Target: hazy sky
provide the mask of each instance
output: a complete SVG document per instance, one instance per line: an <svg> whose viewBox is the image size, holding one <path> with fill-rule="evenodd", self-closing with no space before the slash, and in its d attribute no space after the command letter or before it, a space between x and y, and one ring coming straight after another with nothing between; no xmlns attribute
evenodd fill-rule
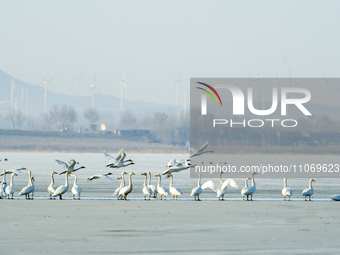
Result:
<svg viewBox="0 0 340 255"><path fill-rule="evenodd" d="M172 103L172 85L170 76L177 77L182 74L181 90L189 87L189 77L235 77L256 76L257 69L261 77L286 77L290 68L292 77L339 77L340 37L340 1L149 1L62 1L10 1L0 0L0 69L24 81L37 83L41 82L41 75L47 79L54 78L47 88L52 91L66 94L75 95L75 81L71 76L78 76L85 71L80 81L80 95L87 95L95 72L98 88L105 94L120 96L120 81L125 71L127 88L126 99L149 101L160 103Z"/></svg>

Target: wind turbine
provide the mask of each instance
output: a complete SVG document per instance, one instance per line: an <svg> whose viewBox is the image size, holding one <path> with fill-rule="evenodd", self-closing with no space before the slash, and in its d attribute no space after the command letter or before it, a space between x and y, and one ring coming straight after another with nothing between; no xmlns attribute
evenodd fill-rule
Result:
<svg viewBox="0 0 340 255"><path fill-rule="evenodd" d="M94 109L94 100L95 92L96 88L101 94L101 92L95 84L95 73L94 75L94 80L93 84L92 84L90 89L89 92L92 92L92 109Z"/></svg>
<svg viewBox="0 0 340 255"><path fill-rule="evenodd" d="M82 76L84 73L84 72L77 78L73 76L71 77L74 78L76 81L76 101L78 97L78 90L79 80Z"/></svg>
<svg viewBox="0 0 340 255"><path fill-rule="evenodd" d="M278 80L279 80L278 75L277 73L276 76L276 77L273 84L273 87L277 87L278 89L279 85L281 87L283 86L280 84Z"/></svg>
<svg viewBox="0 0 340 255"><path fill-rule="evenodd" d="M173 83L174 87L173 86L173 90L174 92L174 88L175 86L176 92L176 105L178 105L179 97L179 84L181 81L180 79L181 75L182 74L180 74L178 79L176 80L174 80L171 76L171 79Z"/></svg>
<svg viewBox="0 0 340 255"><path fill-rule="evenodd" d="M324 74L323 76L322 81L322 104L325 105L325 83L330 82L328 81L324 78Z"/></svg>
<svg viewBox="0 0 340 255"><path fill-rule="evenodd" d="M32 79L30 83L30 86L25 89L25 110L28 110L28 92L31 87L35 86L37 85L33 85L33 80L35 79Z"/></svg>
<svg viewBox="0 0 340 255"><path fill-rule="evenodd" d="M185 87L184 92L184 117L186 114L186 106L187 102L186 104L187 94L187 90Z"/></svg>
<svg viewBox="0 0 340 255"><path fill-rule="evenodd" d="M331 107L333 104L333 96L335 96L336 92L340 90L340 87L339 87L335 88L335 90L331 93L330 102Z"/></svg>
<svg viewBox="0 0 340 255"><path fill-rule="evenodd" d="M47 107L46 108L47 102L47 83L48 83L53 80L52 78L47 81L42 77L43 81L44 80L43 82L45 91L44 94L44 111L46 111Z"/></svg>
<svg viewBox="0 0 340 255"><path fill-rule="evenodd" d="M24 108L24 90L22 87L21 92L21 107L20 105L22 111Z"/></svg>
<svg viewBox="0 0 340 255"><path fill-rule="evenodd" d="M127 88L126 84L125 83L125 72L124 72L122 80L120 81L121 85L121 110L123 110L123 104L124 96L123 98L124 94L124 87Z"/></svg>
<svg viewBox="0 0 340 255"><path fill-rule="evenodd" d="M245 77L246 81L246 93L248 93L249 82L250 78L250 73L249 75Z"/></svg>
<svg viewBox="0 0 340 255"><path fill-rule="evenodd" d="M15 82L14 84L15 79L14 76L11 84L11 114L13 114L13 109L14 103L13 98L14 100L14 96Z"/></svg>
<svg viewBox="0 0 340 255"><path fill-rule="evenodd" d="M176 84L175 80L171 77L172 83L173 84L172 89L172 105L176 104L175 103L175 90Z"/></svg>
<svg viewBox="0 0 340 255"><path fill-rule="evenodd" d="M255 78L255 92L254 90L255 94L254 92L255 96L255 100L254 100L257 104L258 100L258 84L259 86L258 81L259 81L263 84L262 80L259 78L259 73L257 68L257 76Z"/></svg>

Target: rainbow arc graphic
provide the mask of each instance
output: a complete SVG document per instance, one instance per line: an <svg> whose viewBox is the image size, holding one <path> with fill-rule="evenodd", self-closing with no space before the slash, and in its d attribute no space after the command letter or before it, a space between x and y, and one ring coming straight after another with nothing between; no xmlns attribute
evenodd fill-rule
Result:
<svg viewBox="0 0 340 255"><path fill-rule="evenodd" d="M205 83L199 82L197 82L197 83L205 86L211 90L217 97L219 101L221 106L222 106L222 102L220 97L216 90L211 86ZM196 88L199 89L207 93L213 100L215 104L216 106L217 104L217 103L214 96L213 95L210 91L204 88L198 87Z"/></svg>

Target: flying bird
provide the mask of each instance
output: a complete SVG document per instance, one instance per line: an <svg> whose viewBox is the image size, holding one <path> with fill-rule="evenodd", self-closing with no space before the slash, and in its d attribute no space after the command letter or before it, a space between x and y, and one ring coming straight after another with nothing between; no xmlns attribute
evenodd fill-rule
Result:
<svg viewBox="0 0 340 255"><path fill-rule="evenodd" d="M214 151L204 151L207 147L209 143L208 140L199 150L195 150L195 149L191 147L189 142L186 142L186 144L191 153L192 153L190 157L200 156L201 155L207 153L214 153Z"/></svg>
<svg viewBox="0 0 340 255"><path fill-rule="evenodd" d="M66 171L64 171L60 173L59 174L59 175L67 173L72 173L80 169L85 168L85 166L81 166L81 167L75 169L74 166L76 165L76 161L73 159L71 159L69 163L71 165L69 165L66 163L60 160L56 159L56 163L57 162L61 165L62 165L65 170Z"/></svg>
<svg viewBox="0 0 340 255"><path fill-rule="evenodd" d="M100 174L94 175L88 178L88 179L86 180L91 181L95 179L98 179L102 177L103 177L112 181L114 180L107 175L112 175L112 173L108 173L106 174Z"/></svg>
<svg viewBox="0 0 340 255"><path fill-rule="evenodd" d="M113 163L108 164L107 167L114 168L116 168L127 167L127 166L135 164L131 159L124 161L125 157L126 157L126 153L122 150L121 150L119 159L117 163L111 162Z"/></svg>

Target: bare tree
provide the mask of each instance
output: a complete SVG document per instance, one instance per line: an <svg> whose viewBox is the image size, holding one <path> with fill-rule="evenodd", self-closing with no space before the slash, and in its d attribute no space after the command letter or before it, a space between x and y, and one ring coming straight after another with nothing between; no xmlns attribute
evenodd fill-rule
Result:
<svg viewBox="0 0 340 255"><path fill-rule="evenodd" d="M154 113L152 121L152 132L154 136L156 139L157 140L161 142L168 142L168 138L167 137L168 135L166 131L167 129L167 120L169 116L165 113L159 112L155 112L157 113Z"/></svg>
<svg viewBox="0 0 340 255"><path fill-rule="evenodd" d="M100 117L96 109L92 108L89 108L85 110L84 114L84 118L86 118L90 123L90 125L94 124L96 122L100 119Z"/></svg>
<svg viewBox="0 0 340 255"><path fill-rule="evenodd" d="M137 120L135 115L133 114L131 110L128 109L123 112L122 113L120 119L120 125L125 128L131 129L131 128L135 123L136 125Z"/></svg>
<svg viewBox="0 0 340 255"><path fill-rule="evenodd" d="M16 124L19 126L19 130L21 130L22 125L25 121L26 120L26 116L24 115L23 114L21 110L20 110L16 112L15 116Z"/></svg>
<svg viewBox="0 0 340 255"><path fill-rule="evenodd" d="M55 104L51 107L53 108L45 115L45 120L48 124L56 126L55 127L57 132L60 126L60 115L59 110L57 104Z"/></svg>
<svg viewBox="0 0 340 255"><path fill-rule="evenodd" d="M28 117L27 120L27 125L30 130L34 130L35 128L35 119L31 117Z"/></svg>
<svg viewBox="0 0 340 255"><path fill-rule="evenodd" d="M140 123L142 128L144 128L148 129L152 127L152 121L153 119L152 115L149 114L145 114L141 120L138 122Z"/></svg>
<svg viewBox="0 0 340 255"><path fill-rule="evenodd" d="M15 116L15 111L16 113L15 109L8 109L7 112L6 119L7 119L11 122L13 126L13 130L15 130L15 123L16 125Z"/></svg>
<svg viewBox="0 0 340 255"><path fill-rule="evenodd" d="M70 128L73 129L73 124L77 121L78 115L74 108L73 107L69 107L67 114L68 117L67 117Z"/></svg>
<svg viewBox="0 0 340 255"><path fill-rule="evenodd" d="M60 129L63 129L68 128L68 124L67 115L68 109L66 105L65 104L61 107L59 115L60 123Z"/></svg>
<svg viewBox="0 0 340 255"><path fill-rule="evenodd" d="M73 129L73 125L76 121L77 119L77 113L73 107L65 105L64 104L60 112L60 118L61 126L64 130L64 128L68 128Z"/></svg>

